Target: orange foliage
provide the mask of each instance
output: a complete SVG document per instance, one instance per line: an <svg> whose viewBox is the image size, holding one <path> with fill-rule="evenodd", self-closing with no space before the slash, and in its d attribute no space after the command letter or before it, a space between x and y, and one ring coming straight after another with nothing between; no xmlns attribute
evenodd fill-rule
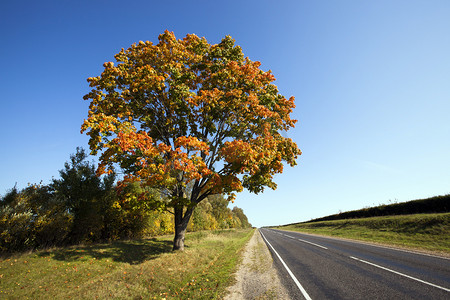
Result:
<svg viewBox="0 0 450 300"><path fill-rule="evenodd" d="M227 193L231 201L244 187L257 194L266 187L275 188L272 175L283 172L283 162L293 166L300 151L292 140L282 137L280 133L294 127L296 120L291 120L290 115L295 107L293 97L286 99L272 83L275 79L272 73L260 70L261 63L244 57L241 48L229 37L224 38L221 43L213 45L195 35L189 35L178 41L173 33L167 31L159 37L159 43L141 42L119 52L115 57L116 63L106 62L101 76L87 78L92 91L83 98L91 101L88 116L81 127L90 137L90 147L93 153L101 152L98 175L109 171L118 163L127 173L122 182L138 181L146 185L167 190L174 196L180 195L178 187L185 189L190 182L195 183L191 203L196 203L210 194ZM169 205L178 205L178 200Z"/></svg>

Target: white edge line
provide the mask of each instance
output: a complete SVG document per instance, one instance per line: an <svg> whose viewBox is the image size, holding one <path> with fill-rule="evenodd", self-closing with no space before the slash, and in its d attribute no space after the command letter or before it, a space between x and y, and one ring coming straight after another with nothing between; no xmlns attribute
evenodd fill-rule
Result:
<svg viewBox="0 0 450 300"><path fill-rule="evenodd" d="M306 291L294 275L286 264L281 257L274 248L268 241L265 237L261 230L259 231L262 236L266 242L271 248L277 256L297 286L303 295L307 300L312 300Z"/></svg>
<svg viewBox="0 0 450 300"><path fill-rule="evenodd" d="M433 284L411 276L392 270L387 268L358 258L351 256L350 257L350 258L368 264L382 269L396 274L425 284L441 289L445 291L450 292L450 289L445 288L438 285Z"/></svg>

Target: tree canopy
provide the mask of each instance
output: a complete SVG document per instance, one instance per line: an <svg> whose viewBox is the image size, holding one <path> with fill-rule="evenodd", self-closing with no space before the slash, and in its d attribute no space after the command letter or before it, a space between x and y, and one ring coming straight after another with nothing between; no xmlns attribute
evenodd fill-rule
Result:
<svg viewBox="0 0 450 300"><path fill-rule="evenodd" d="M260 70L261 63L244 57L241 49L229 35L218 44L209 44L206 39L192 34L180 40L176 39L173 33L166 31L159 36L159 44L142 41L115 55L116 63L106 62L100 76L87 78L92 90L83 98L90 101L90 110L81 130L90 136L90 147L93 154L101 153L97 175L112 171L117 164L126 174L119 186L134 182L160 190L165 197L157 198L142 193L141 199L160 209L174 208L177 241L177 226L182 235L173 249L182 249L185 228L195 206L209 195L226 194L232 201L237 193L245 188L254 193L262 192L266 186L275 190L274 175L283 171L283 162L293 166L301 152L291 139L283 137L280 133L294 127L296 121L290 118L294 106L294 96L287 99L281 95L274 84L275 78L271 72Z"/></svg>

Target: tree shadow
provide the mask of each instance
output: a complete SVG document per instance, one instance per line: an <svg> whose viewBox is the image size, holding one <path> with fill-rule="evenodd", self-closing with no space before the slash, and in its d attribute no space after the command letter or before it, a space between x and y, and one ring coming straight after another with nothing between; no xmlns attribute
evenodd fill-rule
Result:
<svg viewBox="0 0 450 300"><path fill-rule="evenodd" d="M80 245L67 248L56 249L49 251L44 251L37 254L41 257L50 257L56 260L63 261L74 261L90 257L101 260L102 259L112 259L113 261L132 264L139 264L158 257L164 253L168 253L172 251L172 241L159 240L152 238L153 239L130 240L116 241L106 244Z"/></svg>

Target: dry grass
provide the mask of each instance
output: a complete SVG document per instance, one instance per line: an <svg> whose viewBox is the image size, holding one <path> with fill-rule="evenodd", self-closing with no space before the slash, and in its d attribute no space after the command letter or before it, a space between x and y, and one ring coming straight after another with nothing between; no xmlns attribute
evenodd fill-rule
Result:
<svg viewBox="0 0 450 300"><path fill-rule="evenodd" d="M226 288L233 280L232 276L238 262L239 253L252 234L252 230L229 230L206 233L202 232L189 234L186 240L186 248L184 252L171 252L171 236L149 239L117 242L109 244L82 246L17 255L0 260L0 298L13 299L151 299L209 299L222 297Z"/></svg>

